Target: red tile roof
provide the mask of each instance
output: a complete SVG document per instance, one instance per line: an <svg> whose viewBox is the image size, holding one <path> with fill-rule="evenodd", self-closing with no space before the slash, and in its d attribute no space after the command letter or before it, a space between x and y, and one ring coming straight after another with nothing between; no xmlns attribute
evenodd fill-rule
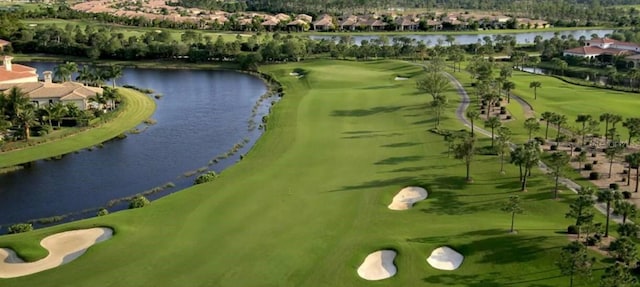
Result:
<svg viewBox="0 0 640 287"><path fill-rule="evenodd" d="M0 40L0 47L2 47L7 46L11 44L11 42L1 39Z"/></svg>
<svg viewBox="0 0 640 287"><path fill-rule="evenodd" d="M583 47L579 47L571 49L565 50L564 52L575 54L586 55L590 55L597 54L597 55L601 54L604 50L596 46L581 46Z"/></svg>
<svg viewBox="0 0 640 287"><path fill-rule="evenodd" d="M12 71L7 71L4 65L0 65L0 82L4 81L20 79L21 78L27 78L31 77L36 76L36 69L31 67L26 66L17 64L12 64Z"/></svg>

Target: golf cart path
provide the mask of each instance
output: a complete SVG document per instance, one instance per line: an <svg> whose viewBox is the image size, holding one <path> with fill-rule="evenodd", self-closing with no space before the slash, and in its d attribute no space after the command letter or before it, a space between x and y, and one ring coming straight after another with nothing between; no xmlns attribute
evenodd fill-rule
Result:
<svg viewBox="0 0 640 287"><path fill-rule="evenodd" d="M468 107L470 102L470 98L463 86L456 78L447 72L442 73L449 79L456 89L462 100L456 111L456 116L463 124L465 126L470 128L472 123L465 117L465 112ZM561 176L558 181L572 191L576 193L581 189L580 185L569 179ZM552 171L548 166L541 161L539 161L538 167L546 174L550 174ZM606 205L603 203L598 203L594 205L597 210L606 216ZM488 137L491 137L491 133L475 125L474 130ZM610 219L617 223L622 223L622 216L618 216L611 214ZM516 145L512 143L511 147L515 149ZM519 98L513 97L517 100ZM633 221L627 220L629 222Z"/></svg>

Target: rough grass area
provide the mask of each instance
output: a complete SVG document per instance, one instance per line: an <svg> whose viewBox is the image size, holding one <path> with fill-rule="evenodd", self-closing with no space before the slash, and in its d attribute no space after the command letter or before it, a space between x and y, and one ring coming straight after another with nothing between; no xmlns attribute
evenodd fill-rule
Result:
<svg viewBox="0 0 640 287"><path fill-rule="evenodd" d="M56 156L68 153L98 144L113 138L139 124L144 120L150 117L155 110L155 102L149 97L131 89L123 88L118 88L123 98L122 110L117 117L102 125L58 140L51 141L26 148L0 153L0 167L10 166Z"/></svg>
<svg viewBox="0 0 640 287"><path fill-rule="evenodd" d="M565 286L569 282L554 265L561 247L569 243L564 232L570 222L564 216L573 193L562 193L560 200L552 200L552 186L548 177L535 170L526 193L519 193L518 169L507 165L505 175L500 175L498 157L478 155L472 166L473 184L465 183L463 162L448 157L442 137L429 132L434 120L426 106L431 96L416 94L415 79L422 71L420 67L393 61L365 62L317 61L266 66L262 70L275 76L284 86L285 96L274 108L264 135L242 161L222 173L216 181L195 186L153 202L147 207L16 235L0 236L0 245L16 248L25 258L34 259L47 255L37 242L47 235L64 230L94 226L109 226L115 229L115 238L91 248L86 254L68 265L26 277L0 281L1 286L45 286L52 282L66 286L112 286L121 284L124 277L128 286L543 286ZM381 282L369 282L358 277L356 270L368 253L381 249L397 250L397 276ZM466 257L457 271L438 271L425 262L432 250L443 245L451 246ZM412 209L399 212L386 208L396 192L407 185L423 186L429 191L429 198L416 204ZM500 211L500 204L513 194L521 195L525 213L516 217L517 234L508 234L510 216ZM446 93L451 103L441 127L455 130L463 128L454 117L454 110L461 101L453 89ZM288 74L298 67L308 72L299 79ZM397 74L413 76L410 81L393 81ZM480 146L489 145L488 139L481 139ZM598 256L597 268L604 267ZM588 286L583 281L575 286Z"/></svg>

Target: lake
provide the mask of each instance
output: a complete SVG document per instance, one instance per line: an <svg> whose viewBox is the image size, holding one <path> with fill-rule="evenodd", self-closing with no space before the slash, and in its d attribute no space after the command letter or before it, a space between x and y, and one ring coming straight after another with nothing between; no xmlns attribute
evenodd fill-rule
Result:
<svg viewBox="0 0 640 287"><path fill-rule="evenodd" d="M553 38L556 32L546 31L542 30L540 31L520 33L500 33L498 29L495 33L473 34L474 33L464 34L451 34L455 39L455 44L462 45L474 44L479 41L484 42L483 38L489 36L493 41L496 35L511 35L515 37L517 44L533 44L536 36L542 36L543 39ZM406 34L387 36L391 42L394 37L407 37L418 41L422 41L429 46L435 46L440 40L444 46L449 44L445 41L446 35L424 34L414 34L408 33ZM561 31L557 32L560 37L571 35L578 40L581 36L591 39L591 35L596 34L600 37L604 37L606 34L610 34L615 31L611 29L586 29L580 30ZM370 41L374 39L378 39L380 35L352 35L355 44L360 44L364 40ZM310 39L318 40L325 39L339 41L341 36L309 35Z"/></svg>
<svg viewBox="0 0 640 287"><path fill-rule="evenodd" d="M191 186L196 176L184 177L183 173L207 167L212 159L230 149L237 143L247 142L235 155L209 167L218 172L238 161L240 154L246 153L262 133L258 128L250 129L248 121L252 116L252 110L257 101L268 89L262 80L252 75L229 71L140 69L126 69L118 85L126 84L152 89L163 96L157 102L157 109L153 117L158 123L137 134L131 134L125 139L106 143L103 148L95 148L66 155L61 160L37 161L29 168L0 176L0 225L4 225L85 210L105 206L110 200L133 195L172 182L176 187L148 196L152 199ZM259 123L262 116L268 113L271 99L260 106L254 120ZM38 69L38 73L53 69L54 63L25 63ZM69 220L95 215L95 209L86 214L78 214L68 218ZM126 208L125 202L109 210Z"/></svg>

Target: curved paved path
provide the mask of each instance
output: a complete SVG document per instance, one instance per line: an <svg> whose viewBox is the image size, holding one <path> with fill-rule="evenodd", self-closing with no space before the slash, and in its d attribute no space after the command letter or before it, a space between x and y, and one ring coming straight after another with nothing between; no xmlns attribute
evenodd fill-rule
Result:
<svg viewBox="0 0 640 287"><path fill-rule="evenodd" d="M456 116L466 127L471 127L470 121L465 117L465 112L468 107L470 102L470 98L463 86L456 78L447 72L442 73L449 79L456 89L462 100L456 111ZM581 189L580 185L567 178L561 177L558 181L566 187L576 193ZM545 174L549 174L553 171L540 160L539 167ZM606 205L599 203L594 205L597 210L606 215ZM474 130L486 136L490 137L491 133L474 125ZM622 223L622 217L611 214L610 218L615 222ZM514 148L518 145L511 143L511 147ZM627 220L627 222L632 222L631 220Z"/></svg>

